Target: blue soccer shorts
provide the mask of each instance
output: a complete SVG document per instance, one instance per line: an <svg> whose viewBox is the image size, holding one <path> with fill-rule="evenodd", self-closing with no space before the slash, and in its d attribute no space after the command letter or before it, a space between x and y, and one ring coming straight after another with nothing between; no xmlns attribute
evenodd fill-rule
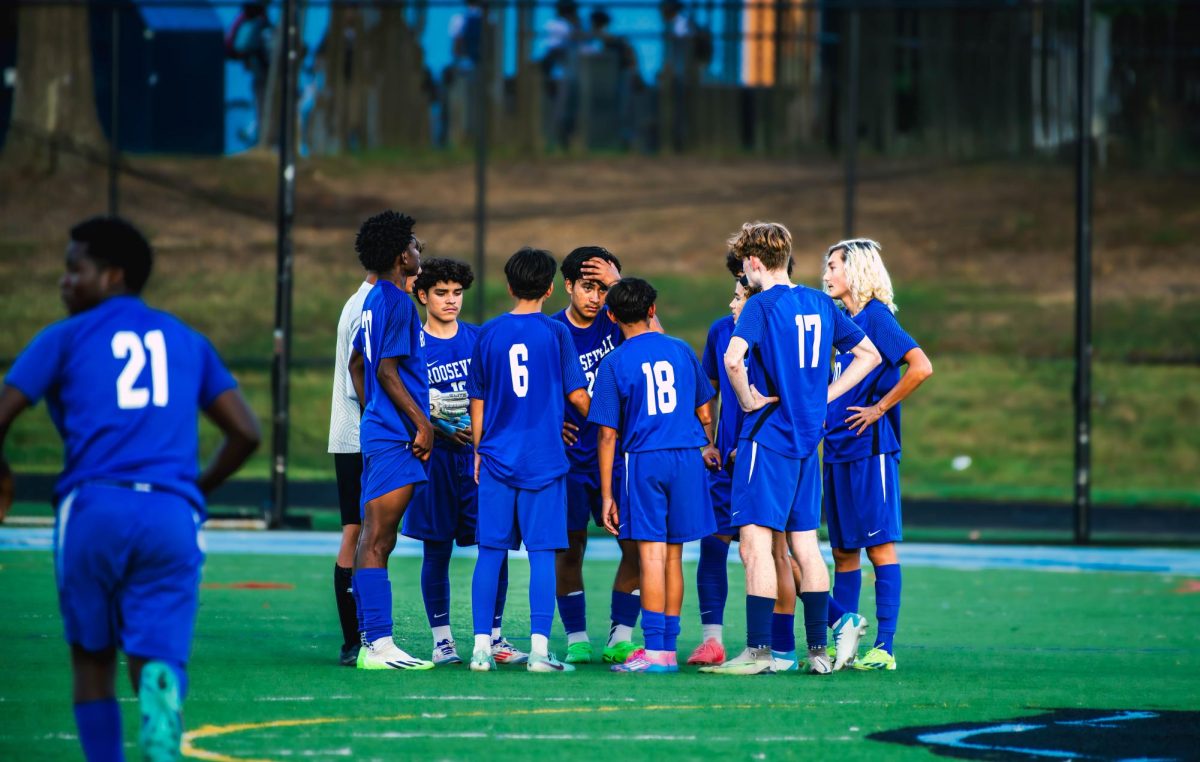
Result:
<svg viewBox="0 0 1200 762"><path fill-rule="evenodd" d="M401 534L418 540L442 542L453 540L461 547L476 545L477 489L473 475L473 451L470 447L456 448L435 446L427 465L428 482L417 485L403 520Z"/></svg>
<svg viewBox="0 0 1200 762"><path fill-rule="evenodd" d="M881 454L848 462L826 463L824 467L824 508L832 547L846 549L859 549L902 540L899 477L899 464L894 454Z"/></svg>
<svg viewBox="0 0 1200 762"><path fill-rule="evenodd" d="M485 467L481 467L478 489L478 542L481 547L510 550L517 550L523 542L528 551L565 549L568 545L566 523L566 476L558 477L541 489L535 490L513 487L495 478Z"/></svg>
<svg viewBox="0 0 1200 762"><path fill-rule="evenodd" d="M715 535L732 536L736 541L739 530L731 524L731 492L732 476L725 466L719 469L707 471L709 494L716 526Z"/></svg>
<svg viewBox="0 0 1200 762"><path fill-rule="evenodd" d="M55 525L55 567L66 640L92 653L116 646L132 656L184 664L188 661L195 625L203 553L199 541L199 518L193 504L182 496L140 485L136 488L89 482L73 490L58 506Z"/></svg>
<svg viewBox="0 0 1200 762"><path fill-rule="evenodd" d="M626 454L627 474L624 501L617 497L622 534L633 540L679 544L700 539L714 533L716 526L710 500L704 464L698 449L686 448L630 453Z"/></svg>
<svg viewBox="0 0 1200 762"><path fill-rule="evenodd" d="M360 517L365 511L365 505L375 499L408 485L425 482L427 478L424 465L411 450L411 443L407 442L369 453L363 453L363 467L361 505Z"/></svg>
<svg viewBox="0 0 1200 762"><path fill-rule="evenodd" d="M596 526L603 527L602 501L598 475L570 472L566 477L567 513L567 528L569 532L584 531L588 528L589 520L594 522ZM618 495L624 490L625 470L617 465L618 461L614 460L613 477L613 495Z"/></svg>
<svg viewBox="0 0 1200 762"><path fill-rule="evenodd" d="M816 452L800 459L787 457L749 440L742 440L739 445L732 481L731 524L735 527L755 525L786 532L815 530L820 526L821 503L821 478L819 457Z"/></svg>

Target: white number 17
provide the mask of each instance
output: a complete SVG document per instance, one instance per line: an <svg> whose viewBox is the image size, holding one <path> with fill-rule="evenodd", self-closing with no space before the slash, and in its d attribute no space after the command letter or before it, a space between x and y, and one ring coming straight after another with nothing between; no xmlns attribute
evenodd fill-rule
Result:
<svg viewBox="0 0 1200 762"><path fill-rule="evenodd" d="M795 320L798 331L799 349L799 367L805 367L805 334L811 331L813 333L811 359L808 367L817 368L819 361L821 338L821 327L820 316L815 314L796 315Z"/></svg>

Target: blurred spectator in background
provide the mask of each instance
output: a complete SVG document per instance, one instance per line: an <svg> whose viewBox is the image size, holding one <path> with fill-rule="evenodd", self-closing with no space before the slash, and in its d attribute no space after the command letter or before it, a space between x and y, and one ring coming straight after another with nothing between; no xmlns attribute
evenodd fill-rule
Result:
<svg viewBox="0 0 1200 762"><path fill-rule="evenodd" d="M680 151L685 147L687 134L687 97L690 87L696 83L699 69L695 43L697 38L696 27L684 12L684 4L679 0L663 0L659 6L663 25L663 43L664 47L663 66L659 79L661 96L669 100L669 127L668 139L673 150Z"/></svg>
<svg viewBox="0 0 1200 762"><path fill-rule="evenodd" d="M262 2L248 2L242 4L242 9L231 26L225 41L226 53L228 57L241 62L251 76L252 92L254 103L254 122L241 129L241 137L250 143L257 142L261 127L263 110L266 106L267 95L266 91L272 51L272 26L266 12L266 4Z"/></svg>
<svg viewBox="0 0 1200 762"><path fill-rule="evenodd" d="M579 73L579 53L584 40L584 34L576 0L558 0L555 6L556 17L547 22L545 29L547 47L542 62L551 117L550 141L552 147L567 148L574 132L578 107Z"/></svg>
<svg viewBox="0 0 1200 762"><path fill-rule="evenodd" d="M444 147L449 141L452 91L457 81L466 84L466 97L460 96L461 118L465 118L468 134L474 134L476 99L469 94L473 89L473 80L480 65L482 55L483 35L486 22L482 0L468 0L465 11L455 14L450 20L448 34L451 40L452 61L443 72L440 96L433 99L438 105L435 142Z"/></svg>
<svg viewBox="0 0 1200 762"><path fill-rule="evenodd" d="M582 50L583 54L589 56L610 55L618 67L616 106L620 127L620 138L623 149L631 145L635 128L633 112L633 95L642 89L643 84L638 70L636 52L628 40L610 32L612 18L604 8L598 7L590 13L588 39Z"/></svg>

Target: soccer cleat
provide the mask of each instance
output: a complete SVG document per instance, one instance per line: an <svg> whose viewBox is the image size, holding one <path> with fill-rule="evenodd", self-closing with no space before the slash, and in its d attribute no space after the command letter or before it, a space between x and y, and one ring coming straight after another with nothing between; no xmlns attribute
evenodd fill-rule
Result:
<svg viewBox="0 0 1200 762"><path fill-rule="evenodd" d="M459 655L456 648L456 643L450 639L444 639L437 642L432 653L432 660L435 666L441 666L455 664L461 664L462 660Z"/></svg>
<svg viewBox="0 0 1200 762"><path fill-rule="evenodd" d="M798 658L795 650L785 652L781 652L772 650L773 671L778 672L798 671L799 667Z"/></svg>
<svg viewBox="0 0 1200 762"><path fill-rule="evenodd" d="M360 648L356 668L366 670L425 670L432 669L435 664L431 661L427 661L411 656L397 646L391 637L384 637Z"/></svg>
<svg viewBox="0 0 1200 762"><path fill-rule="evenodd" d="M528 654L518 649L506 639L502 637L492 641L492 656L495 662L499 664L506 664L517 665L526 663L528 659Z"/></svg>
<svg viewBox="0 0 1200 762"><path fill-rule="evenodd" d="M773 674L774 669L772 656L770 648L747 648L736 657L719 665L701 667L699 671L703 673L730 675L748 675Z"/></svg>
<svg viewBox="0 0 1200 762"><path fill-rule="evenodd" d="M180 742L182 731L181 701L177 676L169 666L160 661L150 661L144 666L141 674L138 695L141 717L141 725L139 735L139 747L145 759L154 762L166 762L180 759Z"/></svg>
<svg viewBox="0 0 1200 762"><path fill-rule="evenodd" d="M593 657L594 651L592 644L588 641L580 641L568 645L565 662L570 664L581 663L590 663Z"/></svg>
<svg viewBox="0 0 1200 762"><path fill-rule="evenodd" d="M644 650L643 647L636 644L631 641L620 641L613 645L606 647L603 652L603 662L611 664L623 664L634 653L639 650Z"/></svg>
<svg viewBox="0 0 1200 762"><path fill-rule="evenodd" d="M835 624L833 628L833 646L827 650L829 658L833 660L832 669L838 671L854 663L857 656L859 641L868 628L867 620L859 614L847 612ZM841 658L837 658L837 654L841 654Z"/></svg>
<svg viewBox="0 0 1200 762"><path fill-rule="evenodd" d="M573 664L563 662L557 659L553 653L545 655L540 655L532 653L528 656L527 666L527 670L531 672L572 672L576 670Z"/></svg>
<svg viewBox="0 0 1200 762"><path fill-rule="evenodd" d="M882 648L876 647L870 650L862 657L855 661L853 668L860 671L874 671L878 670L893 671L897 669L895 657Z"/></svg>
<svg viewBox="0 0 1200 762"><path fill-rule="evenodd" d="M824 675L831 674L833 670L832 665L826 651L826 647L820 646L813 649L809 649L807 655L807 670L808 674Z"/></svg>
<svg viewBox="0 0 1200 762"><path fill-rule="evenodd" d="M339 665L353 667L357 665L357 658L361 647L358 643L351 645L345 645L341 648L339 658Z"/></svg>
<svg viewBox="0 0 1200 762"><path fill-rule="evenodd" d="M486 649L476 649L472 655L469 667L471 671L480 672L496 671L496 660L493 655L494 651L490 651Z"/></svg>
<svg viewBox="0 0 1200 762"><path fill-rule="evenodd" d="M689 665L717 665L723 663L726 657L725 650L722 643L713 638L708 638L697 647L688 658L686 663Z"/></svg>
<svg viewBox="0 0 1200 762"><path fill-rule="evenodd" d="M667 657L661 656L656 659L649 656L645 649L638 649L632 653L624 663L614 665L610 667L610 671L622 673L634 673L665 674L679 671L677 663L669 663Z"/></svg>

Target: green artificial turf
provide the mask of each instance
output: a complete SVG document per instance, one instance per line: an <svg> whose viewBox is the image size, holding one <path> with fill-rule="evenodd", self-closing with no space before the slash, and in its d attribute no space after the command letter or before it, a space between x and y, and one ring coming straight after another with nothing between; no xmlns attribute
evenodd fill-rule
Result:
<svg viewBox="0 0 1200 762"><path fill-rule="evenodd" d="M482 676L454 666L423 673L361 672L334 665L340 641L331 593L331 558L216 555L206 565L186 716L191 756L213 760L348 757L358 760L412 758L440 759L749 758L929 759L929 751L866 739L871 733L917 725L1011 719L1049 708L1195 709L1200 658L1196 593L1184 578L1157 575L1007 571L951 571L906 567L896 673L841 673L822 678L796 674L743 678L702 675L686 667L680 675L617 675L596 664L569 675L536 675L511 667ZM0 759L72 759L80 756L69 701L70 672L55 599L51 556L44 552L0 553L0 596L5 614L5 646L0 652ZM427 654L430 642L417 584L419 559L394 559L391 564L397 641L417 654ZM587 562L589 629L597 642L605 632L613 562ZM505 630L518 645L528 644L527 566L513 560ZM452 562L452 621L463 651L469 650L469 559ZM726 642L736 646L744 637L741 574L731 565ZM688 566L681 655L699 641L693 565ZM120 684L126 740L135 739L137 718L128 687ZM870 571L864 578L862 610L874 618ZM557 622L551 648L566 648ZM277 583L280 588L237 587L245 583Z"/></svg>

